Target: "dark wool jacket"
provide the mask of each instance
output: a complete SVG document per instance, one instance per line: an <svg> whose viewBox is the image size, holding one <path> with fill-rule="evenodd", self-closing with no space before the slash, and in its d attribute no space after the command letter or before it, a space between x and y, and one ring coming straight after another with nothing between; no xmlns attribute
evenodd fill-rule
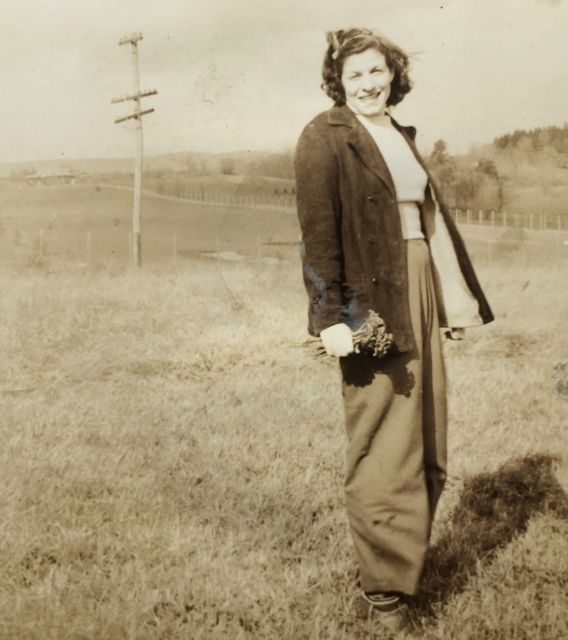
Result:
<svg viewBox="0 0 568 640"><path fill-rule="evenodd" d="M314 336L335 323L344 322L355 330L363 322L370 309L382 316L394 338L393 352L411 351L415 345L411 324L408 291L407 255L393 181L384 159L369 133L348 106L333 107L315 117L304 129L297 144L295 162L298 216L302 233L301 251L304 280L309 298L308 331ZM400 125L391 117L392 123L403 135L429 178L424 202L420 207L422 227L431 253L440 327L471 327L491 322L495 318L480 286L462 239L414 142L417 129Z"/></svg>

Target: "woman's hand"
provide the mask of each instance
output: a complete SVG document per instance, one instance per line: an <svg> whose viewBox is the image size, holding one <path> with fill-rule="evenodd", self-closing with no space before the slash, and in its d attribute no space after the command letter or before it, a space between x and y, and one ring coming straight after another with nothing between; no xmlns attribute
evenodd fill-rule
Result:
<svg viewBox="0 0 568 640"><path fill-rule="evenodd" d="M321 331L320 336L324 347L328 355L339 357L343 357L354 351L352 332L348 325L342 323L337 323Z"/></svg>
<svg viewBox="0 0 568 640"><path fill-rule="evenodd" d="M445 330L445 335L447 339L456 340L463 340L465 337L465 328L450 328Z"/></svg>

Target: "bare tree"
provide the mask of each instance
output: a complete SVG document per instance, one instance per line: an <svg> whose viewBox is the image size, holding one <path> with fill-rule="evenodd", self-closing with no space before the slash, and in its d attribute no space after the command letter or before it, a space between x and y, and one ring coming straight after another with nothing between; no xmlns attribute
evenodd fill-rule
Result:
<svg viewBox="0 0 568 640"><path fill-rule="evenodd" d="M235 160L230 157L225 157L221 159L220 164L221 173L225 175L235 175L236 171L235 168Z"/></svg>

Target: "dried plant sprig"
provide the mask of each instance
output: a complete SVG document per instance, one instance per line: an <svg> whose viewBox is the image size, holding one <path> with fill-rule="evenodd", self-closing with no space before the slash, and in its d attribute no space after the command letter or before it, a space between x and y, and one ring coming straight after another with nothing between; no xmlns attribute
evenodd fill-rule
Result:
<svg viewBox="0 0 568 640"><path fill-rule="evenodd" d="M377 312L373 310L369 310L366 320L357 330L353 332L354 353L363 353L378 357L383 357L387 354L391 347L394 339L393 335L387 331L385 322Z"/></svg>

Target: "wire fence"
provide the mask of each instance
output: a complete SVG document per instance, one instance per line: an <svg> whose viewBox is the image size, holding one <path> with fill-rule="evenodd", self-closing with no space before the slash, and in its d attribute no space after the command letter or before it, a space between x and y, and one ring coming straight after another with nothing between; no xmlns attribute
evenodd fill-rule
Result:
<svg viewBox="0 0 568 640"><path fill-rule="evenodd" d="M187 190L183 197L144 190L145 196L155 201L150 214L143 224L142 252L145 264L181 264L192 258L223 261L259 260L262 265L271 260L298 260L301 234L295 219L295 194L224 194L213 191ZM124 200L112 215L100 210L98 216L82 215L53 221L36 219L35 228L15 216L8 216L0 230L1 264L15 267L66 264L93 266L112 263L122 269L132 261L132 239L129 229L129 212L124 211ZM450 213L460 229L471 257L479 263L491 265L522 260L525 266L535 265L568 266L568 217L558 214L513 214L489 210L453 209ZM192 211L183 207L170 210L160 205L160 200L203 204L207 207ZM104 187L130 192L132 188L125 185L93 184L97 192ZM242 209L243 215L223 215L229 208Z"/></svg>
<svg viewBox="0 0 568 640"><path fill-rule="evenodd" d="M463 208L454 208L450 210L457 224L473 224L508 227L524 228L530 230L541 230L564 231L568 230L568 212L564 214L542 212L520 213L512 213L503 211ZM278 207L296 209L296 193L243 195L239 194L224 194L211 191L178 189L174 192L165 185L161 185L155 188L144 190L148 194L157 193L157 194L191 202L214 204L228 207L265 206Z"/></svg>
<svg viewBox="0 0 568 640"><path fill-rule="evenodd" d="M269 206L295 209L296 205L296 198L294 194L252 194L248 195L234 194L225 194L195 190L193 191L185 191L180 195L174 195L174 197L188 201L240 207L249 206ZM163 195L172 195L167 189L157 189L155 190L146 190L147 193L153 192Z"/></svg>
<svg viewBox="0 0 568 640"><path fill-rule="evenodd" d="M146 179L143 193L149 196L158 196L174 200L228 207L272 207L290 209L296 209L296 196L294 187L283 187L272 192L248 193L237 193L219 190L211 187L192 188L180 181L174 182ZM467 224L521 228L533 230L568 231L568 206L566 212L513 212L490 209L450 208L451 214L457 224ZM110 188L128 191L133 191L129 183L107 181L103 178L103 182L79 181L83 184L91 184L100 188Z"/></svg>
<svg viewBox="0 0 568 640"><path fill-rule="evenodd" d="M509 213L505 211L460 209L453 209L452 214L456 223L473 224L493 226L523 228L529 230L541 230L564 231L568 230L568 215L544 213Z"/></svg>

